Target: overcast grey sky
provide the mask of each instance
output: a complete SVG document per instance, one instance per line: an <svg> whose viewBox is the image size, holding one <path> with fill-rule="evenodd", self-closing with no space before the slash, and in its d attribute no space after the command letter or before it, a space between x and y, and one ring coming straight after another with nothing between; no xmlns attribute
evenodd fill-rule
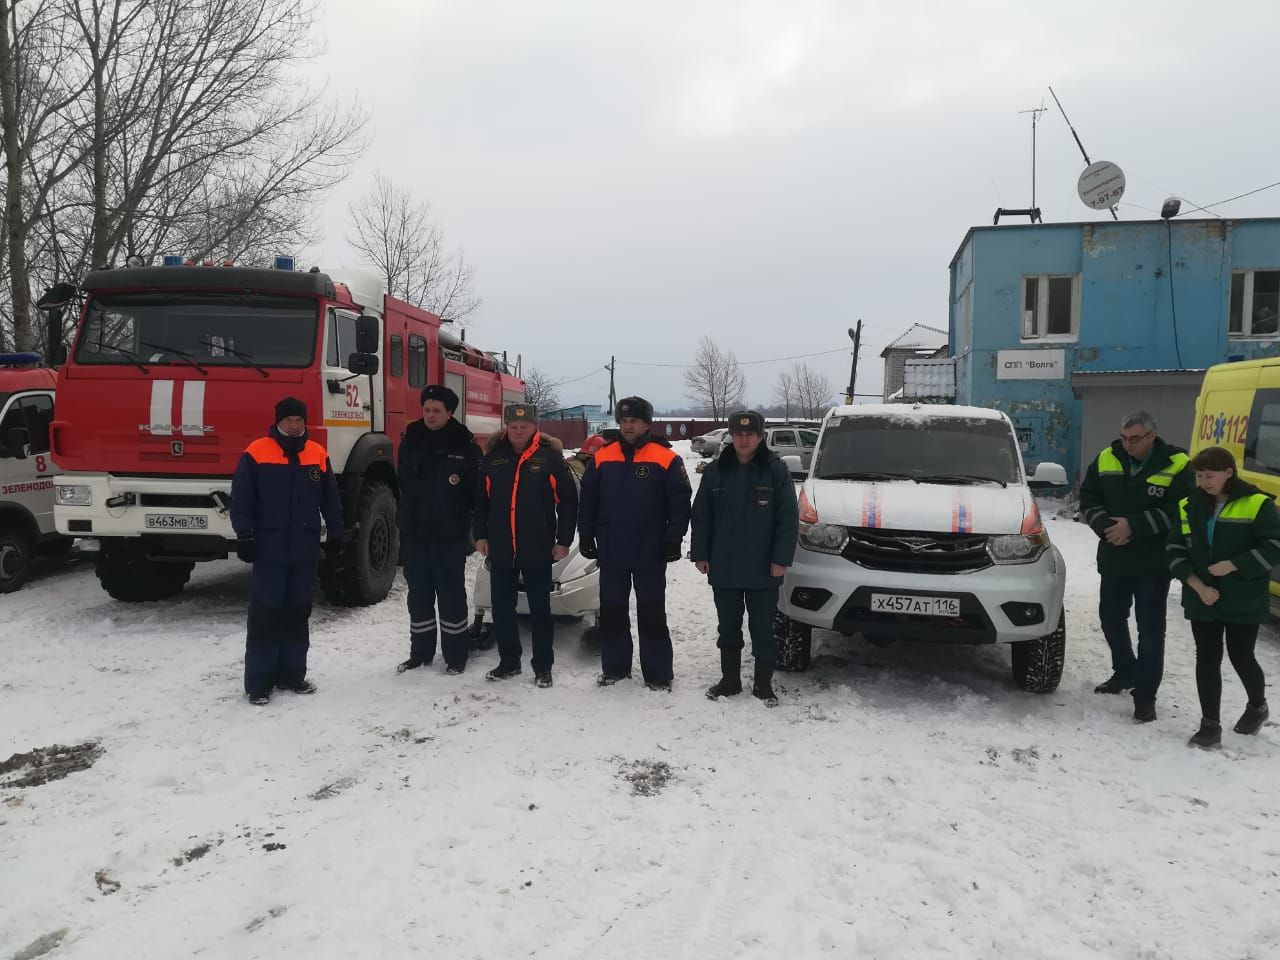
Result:
<svg viewBox="0 0 1280 960"><path fill-rule="evenodd" d="M371 116L372 147L325 211L321 264L348 263L346 205L369 189L375 169L431 201L437 219L474 264L483 305L467 337L488 349L506 349L562 380L578 378L618 356L618 393L647 395L659 408L686 404L680 369L637 364L685 364L704 333L749 361L848 347L847 327L865 321L859 391L880 389L880 348L915 321L946 328L949 262L969 226L989 224L996 206L1023 207L1030 203L1030 120L1017 111L1046 104L1039 128L1038 200L1046 221L1098 219L1074 193L1083 161L1046 89L1053 84L1092 158L1118 162L1129 180L1121 219L1154 218L1170 193L1206 205L1280 179L1280 126L1276 100L1280 4L1273 2L993 2L699 2L327 0L321 27L329 49L318 65L335 96L357 96ZM1217 209L1225 217L1280 213L1280 187ZM604 402L608 375L601 372L560 388L563 403ZM748 400L767 403L782 362L748 366ZM848 352L810 359L839 389L848 381Z"/></svg>

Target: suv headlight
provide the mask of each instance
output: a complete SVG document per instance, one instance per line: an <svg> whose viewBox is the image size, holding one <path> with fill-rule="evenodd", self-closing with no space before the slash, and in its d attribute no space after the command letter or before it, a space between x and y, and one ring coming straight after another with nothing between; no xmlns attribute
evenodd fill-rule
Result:
<svg viewBox="0 0 1280 960"><path fill-rule="evenodd" d="M798 543L802 547L812 551L838 555L842 553L849 540L848 532L844 526L820 523L812 524L800 522L799 527Z"/></svg>
<svg viewBox="0 0 1280 960"><path fill-rule="evenodd" d="M1036 561L1048 547L1049 541L1048 534L1042 531L1034 534L1003 535L990 537L987 546L988 554L995 564L1011 564L1030 563Z"/></svg>
<svg viewBox="0 0 1280 960"><path fill-rule="evenodd" d="M92 488L87 485L65 484L67 485L57 484L55 488L55 504L66 506L92 506Z"/></svg>

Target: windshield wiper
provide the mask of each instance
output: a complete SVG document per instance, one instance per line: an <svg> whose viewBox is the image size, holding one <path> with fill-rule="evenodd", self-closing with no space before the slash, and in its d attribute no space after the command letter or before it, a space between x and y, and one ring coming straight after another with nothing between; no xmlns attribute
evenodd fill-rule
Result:
<svg viewBox="0 0 1280 960"><path fill-rule="evenodd" d="M251 355L227 346L220 344L201 340L199 344L215 349L220 349L242 361L244 365L251 366L255 368L264 378L268 378L270 375L268 370L257 363Z"/></svg>
<svg viewBox="0 0 1280 960"><path fill-rule="evenodd" d="M100 349L104 347L120 354L144 373L149 373L149 368L143 364L138 355L121 346L116 344L99 342L98 346Z"/></svg>
<svg viewBox="0 0 1280 960"><path fill-rule="evenodd" d="M994 477L965 474L934 474L932 475L922 475L917 478L919 482L952 483L997 483L1003 488L1008 486L1007 482Z"/></svg>
<svg viewBox="0 0 1280 960"><path fill-rule="evenodd" d="M846 472L820 475L817 479L830 480L913 480L919 484L919 478L909 474L888 472L866 471L864 472Z"/></svg>
<svg viewBox="0 0 1280 960"><path fill-rule="evenodd" d="M204 376L208 376L208 371L195 360L192 354L174 347L145 341L139 341L140 345L172 354L178 357L196 369Z"/></svg>

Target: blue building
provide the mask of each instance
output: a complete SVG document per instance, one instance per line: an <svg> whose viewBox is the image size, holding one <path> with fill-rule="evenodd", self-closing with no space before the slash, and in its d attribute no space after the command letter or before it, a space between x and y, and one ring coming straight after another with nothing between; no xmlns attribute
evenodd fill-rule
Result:
<svg viewBox="0 0 1280 960"><path fill-rule="evenodd" d="M602 405L580 404L571 407L540 413L540 418L544 420L585 420L587 424L587 432L588 436L598 433L605 428L613 425L611 413L606 412Z"/></svg>
<svg viewBox="0 0 1280 960"><path fill-rule="evenodd" d="M1029 468L1042 461L1059 462L1078 479L1089 459L1118 433L1119 418L1128 410L1145 407L1159 418L1162 436L1183 446L1189 441L1196 397L1205 367L1230 359L1275 355L1280 349L1280 218L1008 225L970 228L950 265L949 339L955 363L956 402L1003 409L1014 420Z"/></svg>

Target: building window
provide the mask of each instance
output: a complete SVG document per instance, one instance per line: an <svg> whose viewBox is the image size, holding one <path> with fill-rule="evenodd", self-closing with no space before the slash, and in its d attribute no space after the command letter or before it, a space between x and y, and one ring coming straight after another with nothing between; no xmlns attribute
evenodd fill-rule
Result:
<svg viewBox="0 0 1280 960"><path fill-rule="evenodd" d="M1024 277L1021 338L1025 340L1040 340L1049 339L1072 340L1077 338L1079 309L1079 275L1040 275Z"/></svg>
<svg viewBox="0 0 1280 960"><path fill-rule="evenodd" d="M1241 338L1276 337L1280 330L1280 270L1232 272L1228 332L1230 337Z"/></svg>

